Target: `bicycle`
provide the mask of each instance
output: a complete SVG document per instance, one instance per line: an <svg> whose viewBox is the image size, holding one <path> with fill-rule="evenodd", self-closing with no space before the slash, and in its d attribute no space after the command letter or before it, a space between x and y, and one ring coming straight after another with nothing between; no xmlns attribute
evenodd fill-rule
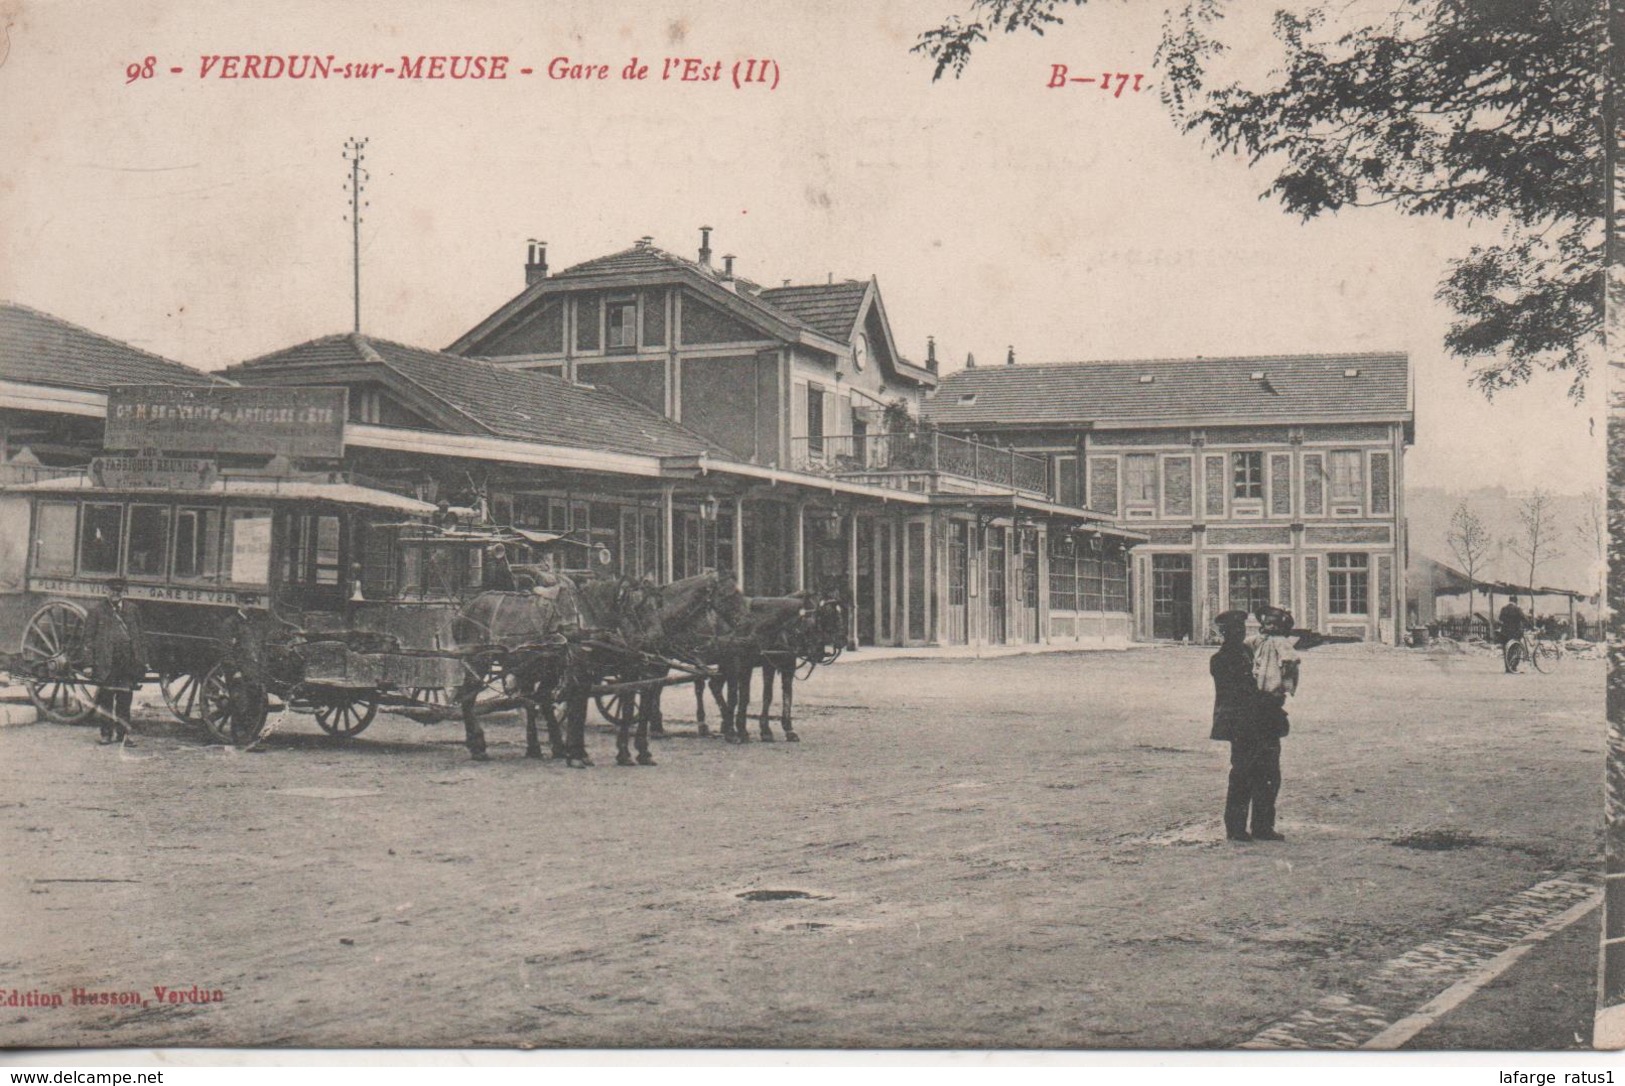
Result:
<svg viewBox="0 0 1625 1086"><path fill-rule="evenodd" d="M1555 641L1538 637L1534 629L1530 627L1517 640L1508 642L1505 649L1507 671L1516 673L1521 663L1527 659L1539 673L1552 673L1563 661L1563 647Z"/></svg>

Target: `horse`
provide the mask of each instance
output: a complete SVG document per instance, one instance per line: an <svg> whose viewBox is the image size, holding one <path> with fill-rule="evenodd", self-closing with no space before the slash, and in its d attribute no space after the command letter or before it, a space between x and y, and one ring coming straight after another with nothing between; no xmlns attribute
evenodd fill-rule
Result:
<svg viewBox="0 0 1625 1086"><path fill-rule="evenodd" d="M659 700L672 656L681 657L704 631L734 625L744 618L744 599L732 581L708 572L663 586L618 577L590 583L581 590L582 629L592 631L593 637L568 639L558 680L549 694L539 699L540 710L547 719L555 757L562 757L572 768L592 765L584 744L586 706L593 690L606 676L633 686L622 695L614 721L617 731L617 765L653 766L655 762L647 744L651 728L660 729ZM560 741L557 705L562 705L565 736Z"/></svg>
<svg viewBox="0 0 1625 1086"><path fill-rule="evenodd" d="M609 641L630 639L654 621L654 605L640 584L619 578L593 579L582 583L560 576L555 585L527 592L489 591L480 593L462 608L452 626L453 644L469 657L468 676L457 697L463 708L466 743L474 760L487 761L485 738L475 700L488 686L487 677L500 665L504 694L519 701L526 711L527 757L542 758L536 719L539 712L546 719L553 756L590 766L584 747L584 699L593 669L576 635L590 629ZM568 736L562 735L554 698L565 701ZM573 714L576 687L582 688L583 712Z"/></svg>
<svg viewBox="0 0 1625 1086"><path fill-rule="evenodd" d="M722 714L722 736L731 743L749 742L748 723L751 679L758 666L762 670L763 696L758 731L763 742L775 741L769 724L775 674L782 694L781 726L787 743L801 741L793 726L793 689L796 672L803 662L814 667L836 659L847 642L847 624L844 606L837 598L819 598L804 592L790 597L748 597L749 619L730 636L718 640L711 656L720 674L708 684ZM701 735L709 734L704 708L705 680L695 682L697 724Z"/></svg>
<svg viewBox="0 0 1625 1086"><path fill-rule="evenodd" d="M636 645L638 655L612 662L619 682L644 684L624 692L614 712L618 733L617 764L655 765L646 743L650 734L664 736L661 697L672 659L696 659L719 633L735 629L748 619L745 598L730 578L709 571L656 589L658 603L654 621ZM635 724L636 757L634 761L627 746L627 736Z"/></svg>

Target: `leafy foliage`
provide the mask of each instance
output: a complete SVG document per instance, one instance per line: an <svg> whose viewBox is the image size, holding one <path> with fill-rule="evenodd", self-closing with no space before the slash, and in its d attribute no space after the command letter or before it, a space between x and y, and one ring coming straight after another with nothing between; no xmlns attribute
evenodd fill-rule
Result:
<svg viewBox="0 0 1625 1086"><path fill-rule="evenodd" d="M1284 52L1283 65L1259 86L1210 82L1210 68L1228 50L1219 32L1230 0L1191 0L1167 18L1157 58L1164 104L1184 130L1203 136L1218 154L1235 154L1276 173L1262 195L1305 220L1348 208L1386 206L1405 214L1484 220L1502 228L1500 243L1475 246L1451 264L1437 294L1459 314L1445 345L1472 368L1471 382L1487 396L1527 380L1538 368L1566 372L1572 397L1582 397L1591 348L1599 336L1603 301L1601 73L1597 55L1605 7L1590 0L1399 0L1382 20L1334 32L1324 7L1277 12L1272 29ZM915 48L936 60L935 76L961 72L990 30L1039 32L1060 20L1056 10L1085 0L972 0L973 20L954 19L921 36Z"/></svg>

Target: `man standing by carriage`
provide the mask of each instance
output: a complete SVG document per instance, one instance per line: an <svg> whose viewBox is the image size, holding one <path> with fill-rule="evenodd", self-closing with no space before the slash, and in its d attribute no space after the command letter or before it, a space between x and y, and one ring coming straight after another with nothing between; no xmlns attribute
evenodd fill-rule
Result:
<svg viewBox="0 0 1625 1086"><path fill-rule="evenodd" d="M83 628L83 641L92 677L98 685L96 704L101 744L121 743L133 745L128 736L131 729L131 707L134 690L139 688L147 672L146 640L139 613L134 604L126 600L127 582L120 576L107 581L107 596L90 609Z"/></svg>

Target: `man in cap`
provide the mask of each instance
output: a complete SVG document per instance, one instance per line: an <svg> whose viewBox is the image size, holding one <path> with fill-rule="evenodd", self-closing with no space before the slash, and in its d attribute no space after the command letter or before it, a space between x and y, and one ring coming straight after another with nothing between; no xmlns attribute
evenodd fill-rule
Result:
<svg viewBox="0 0 1625 1086"><path fill-rule="evenodd" d="M1216 688L1211 738L1231 742L1231 761L1224 815L1227 838L1238 841L1283 840L1274 830L1274 805L1279 786L1279 736L1275 736L1254 673L1254 653L1247 641L1247 611L1233 610L1220 614L1214 621L1222 636L1221 648L1210 659L1210 671Z"/></svg>
<svg viewBox="0 0 1625 1086"><path fill-rule="evenodd" d="M96 704L102 745L120 742L133 745L128 739L133 691L141 685L147 670L146 639L138 611L124 596L129 586L121 576L107 581L107 595L89 610L81 636L89 659L91 677L98 685Z"/></svg>

